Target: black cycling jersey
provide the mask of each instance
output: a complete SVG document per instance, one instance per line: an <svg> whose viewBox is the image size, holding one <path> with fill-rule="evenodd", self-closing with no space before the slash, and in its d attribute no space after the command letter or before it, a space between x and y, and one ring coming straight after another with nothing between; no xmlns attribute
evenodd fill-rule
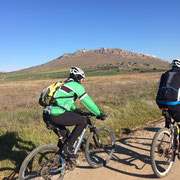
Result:
<svg viewBox="0 0 180 180"><path fill-rule="evenodd" d="M174 68L168 71L163 74L162 75L160 80L159 85L158 91L156 99L157 103L167 105L176 105L180 104L180 68Z"/></svg>

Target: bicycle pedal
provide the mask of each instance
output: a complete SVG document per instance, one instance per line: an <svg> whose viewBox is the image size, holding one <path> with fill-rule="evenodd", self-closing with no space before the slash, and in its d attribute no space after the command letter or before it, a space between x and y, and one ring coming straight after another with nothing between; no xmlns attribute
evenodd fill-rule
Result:
<svg viewBox="0 0 180 180"><path fill-rule="evenodd" d="M72 164L77 165L77 163L76 159L72 158L68 158L66 161Z"/></svg>
<svg viewBox="0 0 180 180"><path fill-rule="evenodd" d="M72 171L76 168L77 164L76 160L70 160L72 161L68 160L70 161L66 161L66 169L70 171Z"/></svg>

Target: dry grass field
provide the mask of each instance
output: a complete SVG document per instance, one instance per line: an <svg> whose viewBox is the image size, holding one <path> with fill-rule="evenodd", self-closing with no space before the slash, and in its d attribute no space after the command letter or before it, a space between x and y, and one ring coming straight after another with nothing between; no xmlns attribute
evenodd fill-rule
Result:
<svg viewBox="0 0 180 180"><path fill-rule="evenodd" d="M12 110L16 110L20 108L31 108L38 105L38 99L40 94L43 89L52 83L64 79L49 79L47 80L24 80L12 82L10 80L9 82L5 82L1 81L0 84L0 98L1 102L0 107L0 112L2 112ZM134 73L132 74L126 74L109 76L87 77L83 83L83 87L84 86L88 93L95 102L99 104L98 101L98 96L101 100L104 95L109 93L110 96L114 95L114 99L117 99L117 94L122 94L122 90L124 92L125 87L134 86L132 85L136 86L131 88L133 88L142 83L157 83L160 77L160 73ZM106 96L107 98L107 102L108 100L108 96Z"/></svg>
<svg viewBox="0 0 180 180"><path fill-rule="evenodd" d="M3 81L0 82L0 145L0 179L5 176L8 177L13 177L18 171L23 160L28 153L37 146L48 143L56 144L57 140L56 136L45 128L45 125L42 119L42 108L38 104L38 99L40 94L43 89L52 83L61 79L49 79L47 80L31 80L11 81L7 82ZM160 112L156 105L155 100L157 86L161 73L134 73L128 74L107 76L87 77L83 83L83 85L90 96L97 105L101 111L108 115L107 121L98 121L96 125L101 125L106 126L111 129L114 134L118 137L123 133L126 133L136 127L144 125L151 121L160 117ZM74 104L78 107L83 108L83 107L79 101Z"/></svg>

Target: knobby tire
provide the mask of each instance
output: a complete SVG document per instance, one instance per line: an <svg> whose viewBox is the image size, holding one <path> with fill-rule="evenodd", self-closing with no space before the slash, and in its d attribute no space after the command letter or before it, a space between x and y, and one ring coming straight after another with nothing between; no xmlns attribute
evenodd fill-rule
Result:
<svg viewBox="0 0 180 180"><path fill-rule="evenodd" d="M109 130L105 127L98 127L97 130L97 134L93 132L91 132L86 142L85 151L85 156L87 161L91 167L95 168L99 168L106 165L111 159L115 150L115 140L110 130ZM101 143L99 142L98 141L97 135L99 136Z"/></svg>
<svg viewBox="0 0 180 180"><path fill-rule="evenodd" d="M60 150L59 149L57 146L51 145L42 145L33 150L25 159L22 164L19 173L19 180L32 179L36 180L37 179L41 179L50 180L52 176L54 177L56 177L52 179L58 180L62 180L64 176L65 172L65 168L62 168L64 165L64 163L62 157L56 153ZM37 169L35 172L34 169L37 168ZM59 170L61 167L62 169L63 170ZM56 174L53 173L56 172ZM39 163L40 161L40 165ZM27 172L27 176L26 174Z"/></svg>
<svg viewBox="0 0 180 180"><path fill-rule="evenodd" d="M170 129L166 128L163 128L158 131L157 132L154 137L152 142L150 155L151 161L151 166L155 176L160 178L168 175L169 171L170 172L173 165L175 156L173 151L171 147L172 146L171 142L173 137L172 137ZM162 136L161 142L159 138L161 137ZM172 154L169 152L173 152ZM166 166L167 164L167 168Z"/></svg>

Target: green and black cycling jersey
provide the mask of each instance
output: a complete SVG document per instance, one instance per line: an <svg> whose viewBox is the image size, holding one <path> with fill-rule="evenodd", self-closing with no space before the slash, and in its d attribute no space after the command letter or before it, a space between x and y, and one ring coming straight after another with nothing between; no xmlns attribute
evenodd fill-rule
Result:
<svg viewBox="0 0 180 180"><path fill-rule="evenodd" d="M98 108L88 95L82 85L70 79L63 85L58 89L54 95L55 102L56 103L49 106L43 108L43 112L47 112L51 115L57 116L58 115L62 114L66 111L72 110L73 112L76 108L74 104L74 103L77 97L78 97L83 105L91 112L97 116L100 115L100 111Z"/></svg>

